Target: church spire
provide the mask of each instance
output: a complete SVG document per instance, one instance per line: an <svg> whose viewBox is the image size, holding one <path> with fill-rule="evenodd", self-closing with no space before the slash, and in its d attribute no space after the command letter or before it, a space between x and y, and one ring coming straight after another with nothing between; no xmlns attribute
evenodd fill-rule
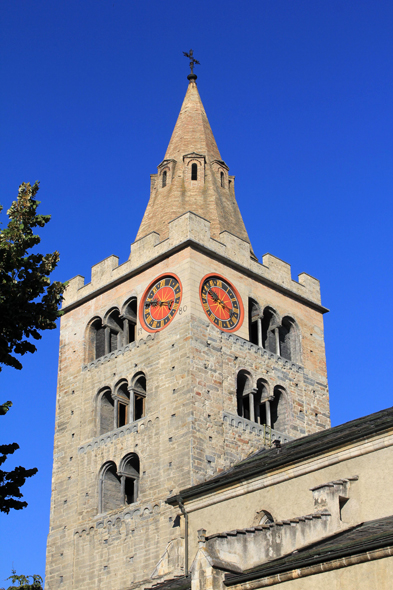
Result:
<svg viewBox="0 0 393 590"><path fill-rule="evenodd" d="M235 196L234 187L234 177L228 175L229 168L222 160L197 88L196 75L192 72L188 77L189 83L183 103L163 161L158 167L158 174L152 176L150 199L137 235L137 240L154 231L160 234L161 241L168 237L168 225L172 220L189 211L201 216L210 222L211 236L219 241L221 232L227 231L250 243Z"/></svg>

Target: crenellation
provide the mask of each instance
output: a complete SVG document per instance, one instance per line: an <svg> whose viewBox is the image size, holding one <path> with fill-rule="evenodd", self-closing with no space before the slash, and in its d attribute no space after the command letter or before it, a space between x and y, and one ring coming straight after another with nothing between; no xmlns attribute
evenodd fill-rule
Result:
<svg viewBox="0 0 393 590"><path fill-rule="evenodd" d="M319 281L304 272L300 274L298 283L291 278L291 268L289 264L270 254L264 255L262 265L252 255L250 244L227 231L221 232L219 241L210 236L210 222L189 211L169 222L169 237L161 242L160 237L155 231L131 244L130 260L119 266L117 256L111 256L92 267L92 281L84 286L83 277L78 276L70 281L65 294L64 309L69 305L105 287L109 289L111 284L121 280L125 281L133 274L146 265L152 264L163 256L180 247L202 247L208 249L211 255L215 255L252 273L257 281L266 281L315 304L320 305L320 296Z"/></svg>

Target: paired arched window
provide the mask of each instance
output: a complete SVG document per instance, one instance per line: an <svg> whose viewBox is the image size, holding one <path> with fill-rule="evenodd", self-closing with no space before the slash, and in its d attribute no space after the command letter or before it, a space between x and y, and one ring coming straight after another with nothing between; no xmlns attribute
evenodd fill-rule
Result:
<svg viewBox="0 0 393 590"><path fill-rule="evenodd" d="M104 464L101 469L99 479L99 513L102 513L117 509L121 506L131 504L137 501L139 486L140 468L139 457L135 453L131 453L122 459L118 471L115 463L112 460Z"/></svg>
<svg viewBox="0 0 393 590"><path fill-rule="evenodd" d="M98 425L99 435L101 435L126 425L145 416L146 384L146 378L144 374L140 372L132 380L129 387L127 381L122 381L115 387L113 391L108 387L102 389L98 395Z"/></svg>
<svg viewBox="0 0 393 590"><path fill-rule="evenodd" d="M88 336L88 363L114 351L134 341L136 336L137 310L137 299L134 297L126 302L121 313L118 308L113 308L105 315L104 320L97 318L90 323Z"/></svg>
<svg viewBox="0 0 393 590"><path fill-rule="evenodd" d="M165 170L162 174L162 187L165 187L167 183L167 171Z"/></svg>
<svg viewBox="0 0 393 590"><path fill-rule="evenodd" d="M198 178L198 166L196 163L192 163L191 168L191 180L195 180L195 182Z"/></svg>
<svg viewBox="0 0 393 590"><path fill-rule="evenodd" d="M281 320L276 311L270 307L266 307L262 314L258 303L249 297L249 341L288 360L299 362L301 361L300 344L300 333L296 322L287 315Z"/></svg>
<svg viewBox="0 0 393 590"><path fill-rule="evenodd" d="M258 379L257 384L254 388L251 375L248 371L242 370L237 374L237 403L238 415L255 423L268 426L281 432L286 432L288 425L288 416L289 412L287 395L284 389L279 386L275 387L272 396L269 392L269 387L267 382L262 379Z"/></svg>

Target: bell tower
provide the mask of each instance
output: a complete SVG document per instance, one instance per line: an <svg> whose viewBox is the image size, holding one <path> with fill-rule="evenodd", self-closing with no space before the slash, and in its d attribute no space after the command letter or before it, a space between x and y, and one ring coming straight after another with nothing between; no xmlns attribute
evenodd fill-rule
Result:
<svg viewBox="0 0 393 590"><path fill-rule="evenodd" d="M192 558L183 554L184 521L165 499L184 488L209 479L260 448L315 432L330 426L323 328L323 313L318 280L304 273L292 281L290 265L267 253L260 262L254 253L235 196L235 178L220 155L198 91L195 74L191 74L181 110L166 152L151 180L150 198L128 261L120 265L114 255L93 266L89 284L79 275L69 281L64 301L61 328L50 530L48 538L46 589L115 590L148 587L167 577L184 574Z"/></svg>

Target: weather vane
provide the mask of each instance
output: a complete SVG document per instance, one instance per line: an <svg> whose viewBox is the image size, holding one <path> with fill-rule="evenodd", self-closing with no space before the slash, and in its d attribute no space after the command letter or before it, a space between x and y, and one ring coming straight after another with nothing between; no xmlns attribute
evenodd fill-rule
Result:
<svg viewBox="0 0 393 590"><path fill-rule="evenodd" d="M190 79L196 79L197 76L194 73L193 68L194 70L194 65L196 64L200 65L200 62L193 57L193 51L192 49L188 52L190 53L184 52L183 51L184 56L185 56L190 59L190 66L191 74L187 77Z"/></svg>

